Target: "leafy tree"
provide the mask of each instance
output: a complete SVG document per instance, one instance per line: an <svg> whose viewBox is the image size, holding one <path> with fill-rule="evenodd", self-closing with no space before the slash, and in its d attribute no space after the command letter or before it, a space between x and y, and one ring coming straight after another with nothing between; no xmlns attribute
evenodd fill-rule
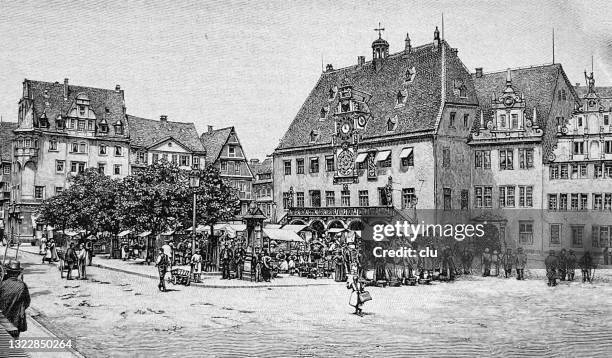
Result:
<svg viewBox="0 0 612 358"><path fill-rule="evenodd" d="M65 232L68 228L72 228L76 226L76 221L77 211L75 205L73 205L74 198L72 194L74 194L68 190L66 190L61 193L44 200L38 210L39 216L37 220L58 229L60 229Z"/></svg>

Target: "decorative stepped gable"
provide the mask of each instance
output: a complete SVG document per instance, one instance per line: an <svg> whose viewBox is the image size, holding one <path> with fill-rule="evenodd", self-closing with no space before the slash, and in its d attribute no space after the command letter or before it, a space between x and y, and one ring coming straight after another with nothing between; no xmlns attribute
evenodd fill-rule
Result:
<svg viewBox="0 0 612 358"><path fill-rule="evenodd" d="M365 102L370 115L365 128L360 135L364 143L370 139L385 137L432 134L438 130L438 117L445 102L470 105L478 105L476 94L471 76L457 56L457 51L448 46L439 36L432 43L413 48L408 37L405 50L392 54L388 54L388 43L381 38L376 40L372 46L375 58L367 63L360 55L357 65L335 70L330 66L322 75L292 122L277 148L278 151L318 146L330 146L336 131L336 124L333 119L334 109L338 107L341 101L339 88L350 86L353 90L366 94L370 98ZM388 130L389 119L396 124L392 131ZM443 82L442 78L444 66L446 75ZM454 84L461 90L456 92ZM443 88L447 91L443 96Z"/></svg>

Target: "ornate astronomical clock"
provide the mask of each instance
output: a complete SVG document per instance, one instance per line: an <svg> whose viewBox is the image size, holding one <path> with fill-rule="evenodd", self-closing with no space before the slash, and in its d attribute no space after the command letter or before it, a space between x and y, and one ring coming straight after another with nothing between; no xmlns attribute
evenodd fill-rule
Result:
<svg viewBox="0 0 612 358"><path fill-rule="evenodd" d="M341 184L346 185L358 182L358 174L356 164L356 160L360 134L366 129L370 116L367 104L370 95L362 91L357 90L348 85L344 85L339 90L340 96L336 112L334 113L335 129L336 129L334 139L335 152L336 172L334 178L334 184Z"/></svg>

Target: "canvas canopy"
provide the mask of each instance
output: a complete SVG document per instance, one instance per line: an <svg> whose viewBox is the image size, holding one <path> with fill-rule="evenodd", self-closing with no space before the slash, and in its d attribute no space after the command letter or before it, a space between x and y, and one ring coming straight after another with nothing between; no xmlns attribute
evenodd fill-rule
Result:
<svg viewBox="0 0 612 358"><path fill-rule="evenodd" d="M263 231L264 235L268 237L272 240L278 241L293 242L303 242L303 239L293 231L291 230L264 228Z"/></svg>

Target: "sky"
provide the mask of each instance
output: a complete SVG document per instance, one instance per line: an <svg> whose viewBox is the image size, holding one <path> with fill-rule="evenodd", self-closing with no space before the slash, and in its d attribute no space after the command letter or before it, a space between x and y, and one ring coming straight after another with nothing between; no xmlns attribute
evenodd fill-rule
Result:
<svg viewBox="0 0 612 358"><path fill-rule="evenodd" d="M339 68L356 64L359 54L371 60L371 44L378 36L373 30L381 22L391 53L403 50L406 33L410 34L413 46L432 42L435 26L439 26L444 13L444 36L451 46L459 49L459 56L469 70L482 66L485 72L552 62L552 29L555 28L555 61L562 64L571 82L584 84L584 69L590 70L592 56L597 85L612 85L612 20L605 0L581 1L349 1L172 1L10 1L0 0L0 113L5 121L16 121L23 78L53 82L68 78L71 84L112 89L118 84L124 89L128 114L157 119L163 113L172 121L194 122L200 134L209 124L216 128L235 126L247 156L260 159L272 153L320 76L323 63Z"/></svg>

